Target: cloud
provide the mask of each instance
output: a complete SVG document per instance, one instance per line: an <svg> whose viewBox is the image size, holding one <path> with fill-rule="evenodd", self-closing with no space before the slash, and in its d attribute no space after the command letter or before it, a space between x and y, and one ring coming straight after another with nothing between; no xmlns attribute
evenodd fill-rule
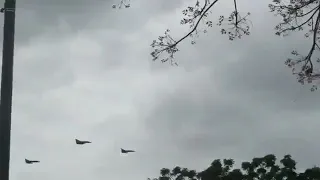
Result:
<svg viewBox="0 0 320 180"><path fill-rule="evenodd" d="M82 30L105 29L116 29L119 31L124 31L129 33L130 31L139 29L150 17L160 15L172 11L181 6L183 1L178 0L172 1L167 0L165 1L138 1L132 2L132 7L128 9L116 10L118 9L111 9L112 5L121 2L118 0L111 1L107 0L97 0L93 1L83 0L69 0L47 1L32 0L30 1L25 1L17 2L16 29L16 42L21 43L29 42L32 38L48 31L53 32L52 36L63 38ZM54 31L51 29L57 29Z"/></svg>
<svg viewBox="0 0 320 180"><path fill-rule="evenodd" d="M216 27L210 29L208 34L201 34L195 45L191 45L189 39L179 45L180 51L176 56L178 67L151 61L150 42L170 27L173 37L180 38L189 28L179 25L181 10L190 2L170 1L134 1L131 8L118 11L111 10L112 1L77 1L77 5L71 1L39 2L34 0L29 2L17 2L18 7L15 57L11 171L12 179L77 179L124 179L129 178L137 180L158 176L161 168L179 165L200 170L206 167L215 158L233 158L243 160L273 152L280 156L286 153L292 153L302 167L317 164L316 152L320 149L314 142L317 138L318 116L317 110L318 100L316 93L310 93L307 88L302 88L282 63L294 47L306 51L309 43L294 35L284 40L274 36L272 29L276 21L270 13L270 18L265 15L267 2L248 4L249 0L240 4L244 11L253 11L252 20L254 24L251 36L232 42L220 34L220 29ZM225 3L211 15L228 14L231 10ZM92 140L92 144L85 146L75 146L74 138ZM38 159L42 162L38 165L27 166L23 163L24 158ZM136 149L137 153L126 155L120 155L120 148Z"/></svg>
<svg viewBox="0 0 320 180"><path fill-rule="evenodd" d="M222 158L249 159L255 156L262 156L267 153L276 153L279 157L289 152L300 161L299 165L306 166L317 163L318 159L304 158L305 151L298 151L297 148L312 147L312 151L320 148L313 143L316 139L316 132L307 130L314 127L317 122L318 115L316 109L319 99L305 87L300 86L283 63L293 49L298 49L307 53L309 42L294 35L284 40L273 35L273 25L276 19L266 18L261 14L255 14L254 19L265 19L264 23L254 22L253 35L234 42L230 42L216 33L217 29L213 29L210 34L199 39L193 49L189 49L189 45L183 44L178 58L182 65L188 72L184 79L186 83L177 87L175 91L163 96L146 120L149 132L156 139L177 153L186 153L190 157L195 157ZM171 147L166 139L171 139ZM184 162L188 160L180 160Z"/></svg>

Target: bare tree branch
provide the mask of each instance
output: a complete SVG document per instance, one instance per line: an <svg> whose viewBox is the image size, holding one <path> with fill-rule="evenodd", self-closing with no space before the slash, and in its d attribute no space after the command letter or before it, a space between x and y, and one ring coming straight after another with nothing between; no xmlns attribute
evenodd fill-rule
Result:
<svg viewBox="0 0 320 180"><path fill-rule="evenodd" d="M297 51L293 51L290 53L298 58L295 59L289 58L284 62L288 67L292 69L293 74L296 75L298 82L302 84L308 83L309 84L313 84L311 91L318 89L313 80L320 80L320 73L315 73L315 67L313 59L314 51L316 50L320 50L318 43L320 39L318 36L320 33L319 27L320 19L320 4L319 0L296 0L290 1L289 5L284 4L281 0L274 0L273 4L269 4L270 11L276 13L274 14L279 15L282 17L282 21L275 27L276 35L281 35L285 36L289 34L289 32L296 31L296 30L301 31L308 27L310 28L307 33L304 34L307 39L310 35L312 38L312 44L307 56L300 55ZM320 62L320 58L317 58L317 62Z"/></svg>
<svg viewBox="0 0 320 180"><path fill-rule="evenodd" d="M201 14L200 17L197 22L193 29L187 34L177 41L176 42L175 44L172 44L172 46L176 46L178 44L186 38L190 36L197 28L199 24L202 19L211 8L218 0L216 0L210 5L206 8L208 1L206 0L205 3L205 4L200 13Z"/></svg>
<svg viewBox="0 0 320 180"><path fill-rule="evenodd" d="M159 47L163 48L159 50L157 49L151 53L153 60L154 60L158 59L159 55L163 52L166 52L170 54L169 58L162 59L162 60L160 61L165 62L169 60L171 61L171 65L172 64L178 65L176 64L178 63L174 62L173 63L174 53L178 51L178 50L176 47L178 44L188 37L195 31L197 30L199 24L208 11L209 11L218 0L216 0L208 6L209 2L208 0L205 0L205 3L202 9L194 15L194 19L200 16L197 22L193 27L191 31L177 41L174 41L171 36L170 36L166 34L171 31L167 30L165 34L167 39L168 37L171 43L167 43L169 42L167 41L166 45L156 42L155 39L151 45L154 49L155 47ZM199 2L198 0L196 6L199 6Z"/></svg>
<svg viewBox="0 0 320 180"><path fill-rule="evenodd" d="M319 28L320 24L320 0L291 0L288 2L284 0L274 0L269 6L271 12L282 17L282 19L279 24L275 26L276 35L288 36L290 32L308 30L304 33L306 38L312 37L312 44L307 56L300 55L295 49L291 54L296 58L288 58L285 62L286 65L291 68L294 75L296 75L298 81L302 84L308 83L309 84L314 84L315 80L320 80L320 70L318 74L315 70L320 69L314 62L320 63L320 58L314 58L315 51L320 51L320 38L319 36L320 32ZM170 34L170 29L166 30L163 36L159 36L157 40L153 40L151 47L155 48L151 54L154 61L160 59L162 63L168 61L173 65L178 65L174 60L174 55L179 50L177 47L181 42L186 40L189 37L193 38L199 36L199 31L200 22L204 23L206 27L212 27L214 23L210 20L206 20L212 8L219 0L202 0L203 4L200 8L200 2L197 0L195 6L189 7L182 11L184 17L179 24L185 25L189 25L190 31L180 38L181 39L175 40ZM221 33L228 36L229 40L239 39L244 35L250 35L250 27L248 24L249 20L247 19L250 14L248 12L245 16L241 17L238 8L237 0L233 0L234 10L227 18L220 16L217 25L219 26L226 25L230 27L226 28L221 28ZM113 5L113 8L130 7L130 0L121 0L118 5ZM315 90L317 86L313 85L311 90ZM166 52L167 56L159 57ZM193 39L190 44L196 44ZM206 29L201 32L207 33Z"/></svg>
<svg viewBox="0 0 320 180"><path fill-rule="evenodd" d="M165 62L170 61L171 64L177 65L177 62L174 61L174 55L178 50L177 45L183 41L188 37L193 37L198 35L199 25L201 21L205 21L205 23L208 27L212 27L213 24L212 21L207 21L204 19L208 17L208 13L212 8L218 1L218 0L211 2L208 0L204 0L204 4L201 9L198 0L197 0L195 7L189 7L183 11L183 14L188 17L181 20L181 24L189 24L191 29L188 33L178 40L174 40L169 34L170 30L166 30L164 36L159 36L158 40L154 40L151 45L155 50L151 53L154 61L160 58L160 56L164 51L170 56L163 58L161 58L161 62ZM234 11L230 15L228 19L228 25L233 27L228 29L221 29L221 33L229 35L229 40L233 40L236 38L241 38L243 34L249 35L249 26L246 22L248 17L250 13L243 17L240 16L238 11L237 6L236 0L233 0L234 4ZM225 20L224 16L220 16L219 21L217 25L220 27ZM195 41L191 41L191 44L195 44ZM207 33L207 29L202 32ZM242 26L245 25L245 27Z"/></svg>

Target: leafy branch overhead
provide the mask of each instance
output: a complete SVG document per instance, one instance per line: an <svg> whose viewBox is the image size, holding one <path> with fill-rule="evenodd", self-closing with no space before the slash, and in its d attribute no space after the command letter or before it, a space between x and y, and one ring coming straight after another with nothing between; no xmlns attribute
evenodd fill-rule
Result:
<svg viewBox="0 0 320 180"><path fill-rule="evenodd" d="M275 26L276 35L281 36L286 36L295 31L304 31L304 37L311 39L309 51L305 54L301 53L296 50L292 51L292 56L285 61L285 65L291 68L299 83L303 84L308 83L313 85L311 89L313 91L317 89L315 80L319 80L320 78L319 64L320 60L315 54L319 52L320 48L319 44L320 38L319 36L320 32L319 28L320 18L320 0L270 0L269 8L272 13L281 17L281 21ZM207 28L213 27L214 22L208 18L212 12L213 8L219 0L195 0L196 2L194 6L188 7L182 11L183 18L179 24L186 25L190 28L188 33L179 38L171 37L169 29L164 32L164 35L160 36L152 42L151 46L153 49L151 55L154 61L159 60L162 62L170 62L171 64L178 65L174 60L175 53L179 51L178 44L189 37L192 37L191 44L195 44L194 38L199 37L199 34L208 32ZM251 22L247 17L251 15L249 12L243 15L240 15L236 0L228 0L233 2L233 10L228 17L222 16L219 17L216 24L221 27L221 34L227 35L229 40L234 40L250 33ZM121 0L119 4L112 6L115 8L130 7L130 0ZM200 22L204 27L204 29L200 29Z"/></svg>
<svg viewBox="0 0 320 180"><path fill-rule="evenodd" d="M193 38L198 37L200 32L207 33L207 29L200 31L199 26L201 22L207 27L213 27L213 22L210 20L208 20L208 17L211 12L212 7L220 0L203 0L203 5L200 5L200 1L197 0L194 6L187 7L182 13L184 17L181 21L180 24L189 26L190 30L188 33L181 38L176 40L170 34L170 30L168 29L165 31L163 36L159 36L157 40L153 40L151 47L155 49L151 54L154 61L160 59L162 63L169 61L173 65L179 65L174 60L174 55L179 49L177 48L178 44L184 40L189 37ZM225 28L221 28L221 33L228 36L229 40L233 40L237 38L240 38L244 35L248 35L251 33L249 31L250 27L248 23L248 19L249 13L242 17L239 12L237 6L236 0L233 0L234 7L234 11L226 18L224 15L219 17L217 25L219 26L226 25L230 27ZM111 6L114 8L120 8L124 7L126 8L130 7L130 0L121 0L119 4ZM191 44L195 44L195 40L191 40ZM160 57L163 53L167 53L164 57Z"/></svg>
<svg viewBox="0 0 320 180"><path fill-rule="evenodd" d="M208 0L204 0L201 7L199 0L197 0L193 7L188 7L181 12L185 17L181 20L180 24L184 25L188 25L191 30L185 35L181 38L176 40L169 34L171 30L166 30L163 36L159 36L158 40L153 40L151 47L155 49L151 54L154 61L160 59L163 63L168 61L172 64L178 65L174 60L174 55L179 49L177 48L178 44L184 40L189 37L193 38L198 36L200 32L207 33L207 29L200 31L199 26L201 22L207 27L213 27L213 22L210 20L208 20L208 17L211 12L212 7L219 1L217 0L212 1ZM234 10L227 19L223 16L220 16L217 25L222 26L226 22L229 27L227 29L223 28L221 30L222 34L228 35L230 41L236 38L240 38L244 35L249 35L250 33L249 31L250 27L247 22L247 17L251 14L249 13L242 18L238 12L236 0L234 0ZM168 56L160 57L164 52ZM195 40L191 40L191 44L195 44Z"/></svg>
<svg viewBox="0 0 320 180"><path fill-rule="evenodd" d="M289 2L291 3L286 3L281 0L273 0L273 4L269 4L270 11L282 17L282 21L275 27L276 35L283 36L287 36L290 32L297 31L304 31L304 37L312 39L309 52L305 55L300 54L299 52L295 50L291 53L293 57L286 60L285 63L288 67L292 69L293 74L297 76L298 81L302 84L306 83L312 83L314 79L319 79L320 73L315 73L315 64L320 62L319 58L314 57L314 53L316 50L320 50L319 43L319 35L320 9L320 5L319 0L293 0ZM316 85L311 88L312 91L316 90Z"/></svg>
<svg viewBox="0 0 320 180"><path fill-rule="evenodd" d="M276 155L270 154L263 157L258 157L254 158L249 162L241 162L241 168L234 168L234 163L235 163L233 159L223 159L222 161L219 159L214 160L208 168L203 171L197 172L194 170L190 170L187 168L182 168L178 166L172 169L164 168L160 170L160 176L157 178L153 178L152 180L218 180L254 180L252 179L261 180L282 180L286 179L291 180L297 180L320 179L320 167L314 167L306 169L304 172L296 172L296 161L292 159L290 155L286 155L277 163ZM148 180L151 180L149 177Z"/></svg>

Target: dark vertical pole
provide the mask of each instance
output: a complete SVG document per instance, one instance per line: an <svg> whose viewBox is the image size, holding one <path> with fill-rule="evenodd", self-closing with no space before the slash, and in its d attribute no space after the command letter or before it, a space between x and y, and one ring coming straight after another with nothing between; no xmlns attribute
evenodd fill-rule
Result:
<svg viewBox="0 0 320 180"><path fill-rule="evenodd" d="M3 50L2 59L2 67L1 84L0 117L0 180L9 180L10 151L10 147L11 119L12 103L13 75L13 68L14 46L15 19L15 12L16 0L5 0L4 8L0 9L4 14Z"/></svg>

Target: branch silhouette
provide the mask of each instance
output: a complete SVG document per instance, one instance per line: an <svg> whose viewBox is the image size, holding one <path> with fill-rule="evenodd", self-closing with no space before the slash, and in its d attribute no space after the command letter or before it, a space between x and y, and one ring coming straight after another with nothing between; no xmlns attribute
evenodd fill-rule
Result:
<svg viewBox="0 0 320 180"><path fill-rule="evenodd" d="M181 24L189 24L191 29L188 33L178 40L174 40L174 38L169 34L170 30L168 29L165 31L164 36L159 36L158 40L153 40L151 47L155 49L151 54L153 61L159 59L161 54L165 52L168 54L168 57L161 58L161 62L165 62L170 61L171 65L178 65L178 63L174 61L174 55L179 49L177 48L178 44L185 40L185 39L189 37L193 37L198 35L198 29L201 21L205 21L205 23L208 27L212 27L212 21L206 21L205 18L207 18L209 12L212 8L219 0L216 0L212 2L208 0L204 0L204 4L201 9L199 3L201 2L197 1L195 7L188 7L187 9L183 10L183 14L188 17L181 20ZM226 29L222 28L221 31L222 34L228 34L229 40L233 40L236 38L241 38L243 34L249 35L249 27L246 22L248 17L250 13L243 17L240 16L237 8L237 4L236 0L234 0L234 11L230 15L228 19L228 25L232 25L232 28ZM219 21L217 25L220 27L225 20L224 16L220 16ZM195 44L194 39L190 44ZM202 32L207 33L207 29ZM240 26L245 24L245 27Z"/></svg>
<svg viewBox="0 0 320 180"><path fill-rule="evenodd" d="M302 84L308 83L309 84L313 84L310 90L313 91L317 90L317 86L315 85L314 81L320 79L320 73L315 73L315 61L313 60L313 56L315 51L320 49L318 44L319 40L318 36L320 32L319 30L320 16L320 5L319 0L313 0L293 1L287 5L279 0L274 0L273 4L269 4L270 11L282 17L282 21L275 27L276 35L281 36L287 36L290 32L299 31L303 31L309 27L308 31L304 34L306 38L312 37L312 43L309 51L307 55L301 55L296 49L290 53L296 58L289 58L285 61L285 65L292 69L292 73L296 76L298 82ZM320 58L317 58L316 62L320 62Z"/></svg>

